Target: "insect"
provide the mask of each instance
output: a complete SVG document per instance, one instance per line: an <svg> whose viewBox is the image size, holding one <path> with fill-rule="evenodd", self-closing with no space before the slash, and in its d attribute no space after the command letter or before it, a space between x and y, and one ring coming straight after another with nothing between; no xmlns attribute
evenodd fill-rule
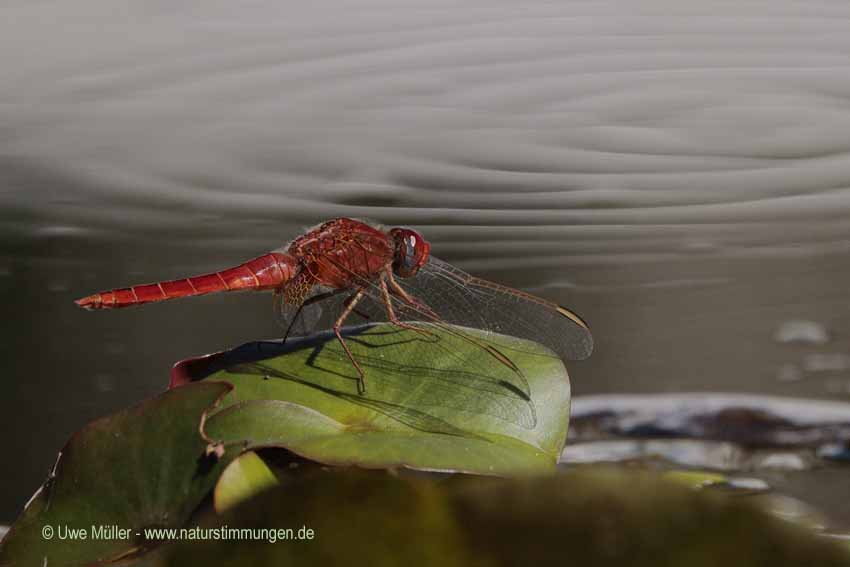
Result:
<svg viewBox="0 0 850 567"><path fill-rule="evenodd" d="M358 374L357 388L360 395L366 392L366 374L340 331L352 316L368 320L382 317L397 327L429 335L429 325L452 337L483 349L491 359L514 372L521 373L508 356L493 343L466 329L516 336L544 344L562 358L576 360L586 358L592 351L593 341L587 324L572 311L540 297L476 277L430 255L430 244L415 230L399 227L388 229L378 225L350 218L335 218L311 229L282 248L228 269L208 274L99 292L76 301L84 309L112 309L216 292L242 290L269 290L274 293L276 314L287 329L286 337L293 329L306 332L319 328L323 311L346 355Z"/></svg>

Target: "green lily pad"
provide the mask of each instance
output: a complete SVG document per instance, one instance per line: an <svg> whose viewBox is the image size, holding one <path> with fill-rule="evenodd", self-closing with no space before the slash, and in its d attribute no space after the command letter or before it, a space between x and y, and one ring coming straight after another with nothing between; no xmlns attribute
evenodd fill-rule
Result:
<svg viewBox="0 0 850 567"><path fill-rule="evenodd" d="M462 547L462 533L437 482L409 482L381 472L334 468L330 471L309 475L288 485L277 487L220 515L205 515L197 525L200 536L196 541L177 542L163 550L162 566L192 565L240 567L247 566L283 566L364 565L386 567L401 565L459 567L471 564Z"/></svg>
<svg viewBox="0 0 850 567"><path fill-rule="evenodd" d="M214 492L214 502L216 511L223 512L254 496L279 484L277 477L259 456L255 452L249 451L241 455L230 463L224 470L216 485Z"/></svg>
<svg viewBox="0 0 850 567"><path fill-rule="evenodd" d="M454 330L423 326L423 331L402 329L386 323L350 329L345 340L366 374L366 393L357 393L357 373L333 333L289 341L284 345L275 342L253 343L230 352L186 362L174 369L172 385L201 378L232 383L235 389L204 425L209 439L244 448L281 446L309 459L328 464L381 468L395 467L499 475L525 474L553 470L565 440L568 424L570 391L567 373L560 359L542 346L509 336L487 336L475 330L461 329L468 340L458 340Z"/></svg>
<svg viewBox="0 0 850 567"><path fill-rule="evenodd" d="M205 456L205 444L198 431L202 415L232 389L230 384L210 381L171 390L136 406L90 423L71 438L60 453L52 473L24 510L0 545L0 565L99 565L140 554L151 544L143 537L145 527L174 527L183 525L212 487L229 458L217 459Z"/></svg>
<svg viewBox="0 0 850 567"><path fill-rule="evenodd" d="M847 566L850 556L840 544L817 536L800 526L777 520L747 500L709 491L692 490L647 473L600 468L580 472L518 479L458 477L443 481L420 477L395 477L373 471L334 470L302 478L291 485L271 490L202 525L210 535L215 530L245 530L257 537L278 537L274 542L209 536L200 541L180 542L165 551L164 564L172 566L240 567L247 565L399 565L436 566L470 565L495 566L539 565L548 566L575 565L601 567L682 567Z"/></svg>

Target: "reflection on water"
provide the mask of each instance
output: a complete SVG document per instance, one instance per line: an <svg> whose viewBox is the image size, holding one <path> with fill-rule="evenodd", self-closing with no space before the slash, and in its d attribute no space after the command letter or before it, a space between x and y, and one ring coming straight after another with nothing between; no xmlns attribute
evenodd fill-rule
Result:
<svg viewBox="0 0 850 567"><path fill-rule="evenodd" d="M0 493L0 520L10 520L40 482L65 439L83 423L164 389L173 361L279 333L272 322L270 299L260 295L207 297L113 313L84 314L71 301L94 290L220 269L276 247L306 226L337 215L370 217L391 224L414 224L432 241L434 253L484 277L527 288L574 308L591 323L598 346L591 360L570 366L575 394L706 391L850 400L850 312L848 308L850 228L850 124L846 21L850 8L829 2L815 11L794 2L752 3L683 5L659 0L628 8L617 2L504 4L429 2L418 8L378 0L313 9L297 3L204 4L202 19L187 5L120 8L101 0L82 5L12 2L0 27L0 59L6 79L0 86L0 287L6 307L0 429L6 433L5 490ZM801 472L798 492L833 513L836 499L814 488L832 469ZM848 493L838 473L822 486Z"/></svg>

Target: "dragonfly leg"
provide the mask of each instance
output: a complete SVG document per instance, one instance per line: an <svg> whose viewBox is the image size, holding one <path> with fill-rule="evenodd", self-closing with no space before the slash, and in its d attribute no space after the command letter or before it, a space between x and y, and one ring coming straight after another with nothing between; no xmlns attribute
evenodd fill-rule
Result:
<svg viewBox="0 0 850 567"><path fill-rule="evenodd" d="M334 332L349 359L359 374L357 385L359 395L365 394L365 374L359 364L354 357L342 336L340 330L345 320L351 313L364 294L364 290L361 288L353 295L346 300L344 309L335 323L333 327Z"/></svg>
<svg viewBox="0 0 850 567"><path fill-rule="evenodd" d="M298 308L288 325L283 340L284 344L294 325L297 321L303 309L304 308L349 290L345 289L337 289L331 291L322 293L311 297L299 304ZM274 290L275 306L279 305L279 299L278 297L282 292Z"/></svg>
<svg viewBox="0 0 850 567"><path fill-rule="evenodd" d="M400 328L412 330L430 337L434 335L431 333L424 329L400 321L395 313L385 277L380 277L380 285L384 304L389 321Z"/></svg>
<svg viewBox="0 0 850 567"><path fill-rule="evenodd" d="M415 307L424 311L429 315L435 318L439 318L427 304L407 293L398 283L393 276L391 267L388 267L385 271L386 278L395 294L402 298L405 302Z"/></svg>
<svg viewBox="0 0 850 567"><path fill-rule="evenodd" d="M393 277L391 267L388 267L385 271L386 276L394 292L410 305L423 311L437 323L443 323L442 319L425 303L407 293L398 283ZM522 372L507 356L502 353L494 346L482 343L463 333L459 333L455 335L470 343L481 347L497 360L518 374L522 377Z"/></svg>
<svg viewBox="0 0 850 567"><path fill-rule="evenodd" d="M284 294L281 288L277 288L273 290L273 304L278 321L283 321L283 313L282 304L284 300L281 296ZM283 343L285 343L295 323L300 315L302 307L300 304L299 307L295 314L288 323L283 339Z"/></svg>

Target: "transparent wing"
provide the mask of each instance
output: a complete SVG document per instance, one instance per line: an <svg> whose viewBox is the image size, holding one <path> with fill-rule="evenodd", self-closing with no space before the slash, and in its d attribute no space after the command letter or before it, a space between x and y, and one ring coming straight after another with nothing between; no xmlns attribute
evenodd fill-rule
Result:
<svg viewBox="0 0 850 567"><path fill-rule="evenodd" d="M329 328L334 323L326 324L335 311L334 306L342 302L344 297L321 297L332 292L330 288L315 286L305 298L304 304L292 304L285 302L283 293L275 292L273 297L275 318L280 327L290 336L305 336Z"/></svg>
<svg viewBox="0 0 850 567"><path fill-rule="evenodd" d="M510 351L523 348L517 343L505 344L504 335L526 339L545 345L563 359L583 359L590 355L593 343L588 327L578 316L565 308L533 295L472 276L432 256L415 277L403 279L385 278L355 280L364 293L355 312L345 321L346 325L392 319L390 310L397 321L423 323L440 329L440 341L434 343L431 361L415 361L419 363L438 364L438 358L450 358L471 344L481 348L489 356L479 357L475 364L489 366L481 369L492 376L505 374L504 381L526 396L530 391L520 369L512 363ZM345 269L331 257L320 260L331 263L338 269Z"/></svg>
<svg viewBox="0 0 850 567"><path fill-rule="evenodd" d="M534 295L473 276L448 263L432 256L414 277L406 279L396 278L397 283L409 294L423 301L442 320L448 323L526 339L545 345L565 360L581 360L590 356L593 348L593 340L587 324L577 315L568 309Z"/></svg>
<svg viewBox="0 0 850 567"><path fill-rule="evenodd" d="M404 321L418 321L439 325L448 325L473 328L486 333L518 337L542 344L565 360L583 360L592 353L593 339L587 324L575 313L566 308L534 295L473 276L448 263L432 256L413 278L393 278L397 288L388 281L389 303L398 319ZM317 287L310 294L290 334L307 334L332 327L342 311L344 301L355 293L357 289L339 290ZM357 284L366 292L344 324L348 326L389 320L387 301L379 280L360 279ZM298 307L282 304L280 320L288 326ZM480 333L466 334L457 329L457 340L480 340ZM319 261L331 263L338 268L344 268L331 257Z"/></svg>

